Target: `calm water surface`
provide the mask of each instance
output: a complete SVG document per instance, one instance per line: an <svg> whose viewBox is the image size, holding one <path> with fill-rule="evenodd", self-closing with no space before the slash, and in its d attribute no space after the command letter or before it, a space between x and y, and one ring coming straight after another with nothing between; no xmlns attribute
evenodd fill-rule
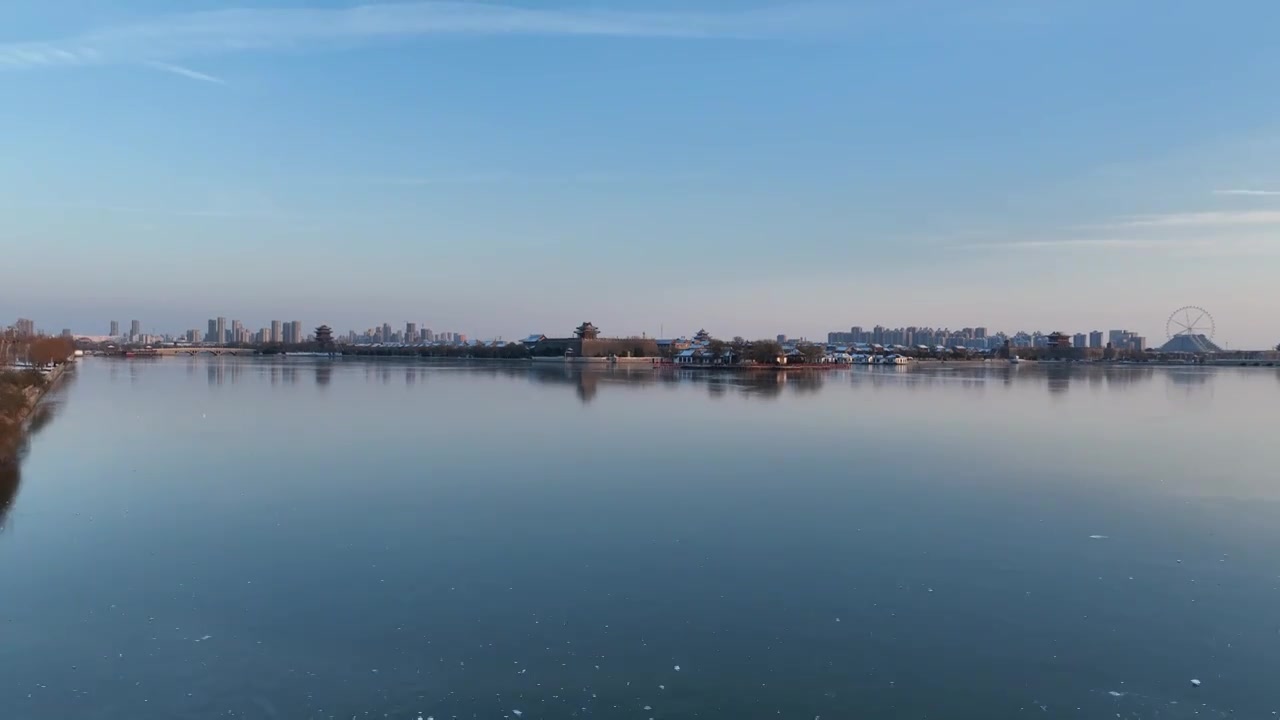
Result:
<svg viewBox="0 0 1280 720"><path fill-rule="evenodd" d="M0 495L14 495L0 537L0 718L516 718L889 718L1155 718L1270 717L1280 709L1280 444L1275 441L1280 375L1275 369L860 368L821 375L750 378L632 372L576 373L557 367L251 359L90 360L55 398L55 416L32 440L20 477L0 481Z"/></svg>

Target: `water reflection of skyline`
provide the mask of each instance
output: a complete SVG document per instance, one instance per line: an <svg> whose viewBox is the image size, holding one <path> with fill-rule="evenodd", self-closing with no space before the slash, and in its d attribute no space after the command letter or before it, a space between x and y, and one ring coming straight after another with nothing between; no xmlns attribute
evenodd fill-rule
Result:
<svg viewBox="0 0 1280 720"><path fill-rule="evenodd" d="M1150 382L1159 374L1184 393L1201 392L1211 386L1217 369L1163 367L1142 365L1110 366L1045 363L1015 366L1000 363L970 364L953 363L889 367L857 366L826 370L789 369L748 372L696 370L681 368L642 366L599 367L565 364L416 361L396 358L381 359L243 358L190 358L186 368L188 375L197 372L197 365L203 365L209 386L233 385L245 379L263 377L272 385L296 385L304 374L311 373L315 386L326 387L355 371L363 376L365 382L410 387L423 384L432 372L450 371L527 380L533 383L571 387L583 404L590 404L609 385L681 385L705 387L709 397L741 396L768 399L816 393L828 385L847 383L859 388L925 390L947 386L980 395L1002 387L1037 385L1043 387L1048 397L1064 397L1073 386L1082 385L1094 391L1113 390ZM157 361L114 361L108 375L113 381L126 372L131 383Z"/></svg>

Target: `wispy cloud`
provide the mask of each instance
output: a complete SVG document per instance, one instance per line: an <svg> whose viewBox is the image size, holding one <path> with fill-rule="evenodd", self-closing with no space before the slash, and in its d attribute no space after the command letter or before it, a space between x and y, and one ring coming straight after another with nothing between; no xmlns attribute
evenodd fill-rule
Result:
<svg viewBox="0 0 1280 720"><path fill-rule="evenodd" d="M293 49L392 38L437 35L525 35L602 36L645 38L758 38L824 33L849 25L856 15L845 3L814 2L718 13L672 12L628 12L589 8L571 9L531 8L486 3L437 0L428 2L384 3L337 9L233 9L164 16L144 23L103 28L74 37L44 41L0 44L0 69L166 62L194 56L284 48Z"/></svg>
<svg viewBox="0 0 1280 720"><path fill-rule="evenodd" d="M1055 253L1067 254L1102 253L1138 253L1144 256L1156 255L1200 258L1223 257L1274 257L1280 254L1280 238L1273 235L1218 236L1212 237L1093 237L1070 237L1053 239L970 243L956 246L957 250L994 254Z"/></svg>
<svg viewBox="0 0 1280 720"><path fill-rule="evenodd" d="M968 243L958 246L960 249L973 250L1043 251L1061 251L1094 249L1143 250L1169 247L1171 243L1150 239L1128 238L1068 238L1064 239Z"/></svg>
<svg viewBox="0 0 1280 720"><path fill-rule="evenodd" d="M1136 216L1117 223L1112 227L1143 228L1194 228L1269 225L1280 224L1280 211L1264 210L1255 211L1213 211Z"/></svg>
<svg viewBox="0 0 1280 720"><path fill-rule="evenodd" d="M393 176L343 179L361 184L411 187L426 186L519 184L523 185L536 184L574 184L590 185L623 182L628 177L623 175L597 172L585 172L562 174L536 175L503 170L464 173L453 175ZM662 176L669 180L671 176Z"/></svg>
<svg viewBox="0 0 1280 720"><path fill-rule="evenodd" d="M196 71L192 69L175 64L160 62L152 62L148 64L156 69L199 81L221 85L227 85L226 81L214 76Z"/></svg>
<svg viewBox="0 0 1280 720"><path fill-rule="evenodd" d="M1241 196L1280 197L1280 190L1241 189L1226 189L1222 190L1215 190L1212 194L1226 196Z"/></svg>
<svg viewBox="0 0 1280 720"><path fill-rule="evenodd" d="M80 203L50 203L32 206L41 209L54 209L62 211L69 211L134 215L152 215L191 218L224 219L235 218L255 218L286 217L285 215L272 211L211 209L152 206Z"/></svg>

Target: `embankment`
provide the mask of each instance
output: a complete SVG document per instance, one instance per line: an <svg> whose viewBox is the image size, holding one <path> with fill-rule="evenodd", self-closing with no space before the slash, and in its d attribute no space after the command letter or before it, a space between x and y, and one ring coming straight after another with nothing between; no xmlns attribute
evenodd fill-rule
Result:
<svg viewBox="0 0 1280 720"><path fill-rule="evenodd" d="M38 384L20 388L13 391L20 394L17 398L10 398L0 410L0 461L11 460L21 445L25 422L48 392L54 388L71 364L65 363L57 366L44 377L44 381Z"/></svg>

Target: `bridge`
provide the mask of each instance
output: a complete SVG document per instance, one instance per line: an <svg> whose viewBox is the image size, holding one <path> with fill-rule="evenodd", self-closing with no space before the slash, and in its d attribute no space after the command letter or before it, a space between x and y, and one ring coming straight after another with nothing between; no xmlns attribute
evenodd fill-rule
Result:
<svg viewBox="0 0 1280 720"><path fill-rule="evenodd" d="M254 355L259 354L259 349L250 347L216 347L194 346L181 346L179 347L163 347L139 350L133 351L136 356L187 356L210 355L215 356L230 355L234 356L243 355Z"/></svg>

